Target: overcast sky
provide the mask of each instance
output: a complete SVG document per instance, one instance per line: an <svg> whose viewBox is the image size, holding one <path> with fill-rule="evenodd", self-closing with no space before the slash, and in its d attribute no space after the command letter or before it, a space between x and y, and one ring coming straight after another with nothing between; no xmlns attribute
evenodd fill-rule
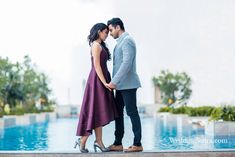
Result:
<svg viewBox="0 0 235 157"><path fill-rule="evenodd" d="M0 0L0 56L7 56L13 61L22 61L24 55L29 55L38 66L40 70L46 73L51 79L51 86L59 104L65 104L69 102L75 104L80 104L83 96L82 80L87 78L90 68L90 64L89 47L86 38L92 25L98 22L102 22L106 23L111 17L121 17L125 24L126 30L135 38L137 45L137 68L142 84L142 88L138 90L138 102L149 104L154 102L152 76L159 74L160 70L168 69L173 72L178 72L185 71L190 75L193 81L191 102L195 104L206 105L235 102L235 77L234 73L235 61L235 1L231 0L152 0L145 1L123 0L116 1L112 0L22 0ZM109 37L107 41L108 45L111 51L116 41ZM112 70L112 62L108 62L110 73Z"/></svg>

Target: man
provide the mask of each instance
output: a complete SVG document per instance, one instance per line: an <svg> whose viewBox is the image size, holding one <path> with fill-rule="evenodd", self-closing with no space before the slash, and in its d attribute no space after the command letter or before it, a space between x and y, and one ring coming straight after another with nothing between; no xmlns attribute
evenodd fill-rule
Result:
<svg viewBox="0 0 235 157"><path fill-rule="evenodd" d="M124 24L120 18L114 18L109 20L107 24L109 28L110 34L114 39L117 39L117 43L114 49L113 58L113 77L111 81L107 86L112 89L116 89L116 99L120 116L119 118L115 119L115 140L113 144L108 148L112 151L123 151L122 138L123 138L124 134L124 122L123 111L125 105L126 111L131 120L132 126L132 130L134 134L134 140L133 145L128 148L123 150L126 152L133 152L144 151L141 142L141 123L137 108L136 101L136 93L137 89L141 86L138 76L136 72L136 46L134 41L130 35L125 31Z"/></svg>

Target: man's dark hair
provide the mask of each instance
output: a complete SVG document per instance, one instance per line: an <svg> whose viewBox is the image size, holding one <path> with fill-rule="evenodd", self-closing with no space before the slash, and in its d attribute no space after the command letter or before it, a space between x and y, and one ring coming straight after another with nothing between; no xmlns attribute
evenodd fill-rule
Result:
<svg viewBox="0 0 235 157"><path fill-rule="evenodd" d="M108 27L110 25L111 25L116 28L117 25L119 25L121 29L125 31L124 25L121 19L119 18L113 18L107 22Z"/></svg>

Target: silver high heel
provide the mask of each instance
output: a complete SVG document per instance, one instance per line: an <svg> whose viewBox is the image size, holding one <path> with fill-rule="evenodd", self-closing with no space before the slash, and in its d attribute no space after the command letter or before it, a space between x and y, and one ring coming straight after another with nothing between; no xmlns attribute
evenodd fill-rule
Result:
<svg viewBox="0 0 235 157"><path fill-rule="evenodd" d="M94 141L94 151L97 152L97 148L101 149L100 150L100 151L105 152L109 152L110 151L109 148L103 147L100 146L97 142L98 141Z"/></svg>
<svg viewBox="0 0 235 157"><path fill-rule="evenodd" d="M80 149L81 153L87 153L90 151L84 147L86 146L81 146L81 139L79 138L76 142L75 140L75 144L74 148L76 149L77 146L79 146L79 151Z"/></svg>

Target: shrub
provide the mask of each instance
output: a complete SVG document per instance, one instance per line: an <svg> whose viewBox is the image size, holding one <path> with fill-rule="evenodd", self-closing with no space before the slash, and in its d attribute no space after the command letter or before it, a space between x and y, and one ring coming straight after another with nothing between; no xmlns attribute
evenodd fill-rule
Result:
<svg viewBox="0 0 235 157"><path fill-rule="evenodd" d="M23 115L25 113L23 109L18 109L15 108L11 109L9 116L10 115Z"/></svg>
<svg viewBox="0 0 235 157"><path fill-rule="evenodd" d="M0 118L3 117L4 113L1 109L0 107Z"/></svg>
<svg viewBox="0 0 235 157"><path fill-rule="evenodd" d="M25 113L40 113L41 111L35 107L30 107L32 108L28 108L26 111L25 109Z"/></svg>
<svg viewBox="0 0 235 157"><path fill-rule="evenodd" d="M188 113L189 116L210 116L214 108L215 107L207 106L203 106L199 107L191 108Z"/></svg>
<svg viewBox="0 0 235 157"><path fill-rule="evenodd" d="M173 109L170 107L167 106L160 108L158 112L169 112Z"/></svg>
<svg viewBox="0 0 235 157"><path fill-rule="evenodd" d="M210 106L192 107L187 106L183 106L175 108L169 107L168 106L160 108L159 112L170 112L174 114L186 114L190 116L206 116L210 117L210 120L216 120L231 121L235 121L235 107L233 106L214 107Z"/></svg>
<svg viewBox="0 0 235 157"><path fill-rule="evenodd" d="M235 121L235 107L227 106L222 108L223 113L221 117L224 121Z"/></svg>
<svg viewBox="0 0 235 157"><path fill-rule="evenodd" d="M176 114L186 114L187 112L187 107L183 106L180 106L182 107L173 108L171 112L171 113Z"/></svg>
<svg viewBox="0 0 235 157"><path fill-rule="evenodd" d="M222 107L218 107L213 110L211 116L210 115L210 120L216 120L231 121L235 121L235 107L229 106L224 106Z"/></svg>

